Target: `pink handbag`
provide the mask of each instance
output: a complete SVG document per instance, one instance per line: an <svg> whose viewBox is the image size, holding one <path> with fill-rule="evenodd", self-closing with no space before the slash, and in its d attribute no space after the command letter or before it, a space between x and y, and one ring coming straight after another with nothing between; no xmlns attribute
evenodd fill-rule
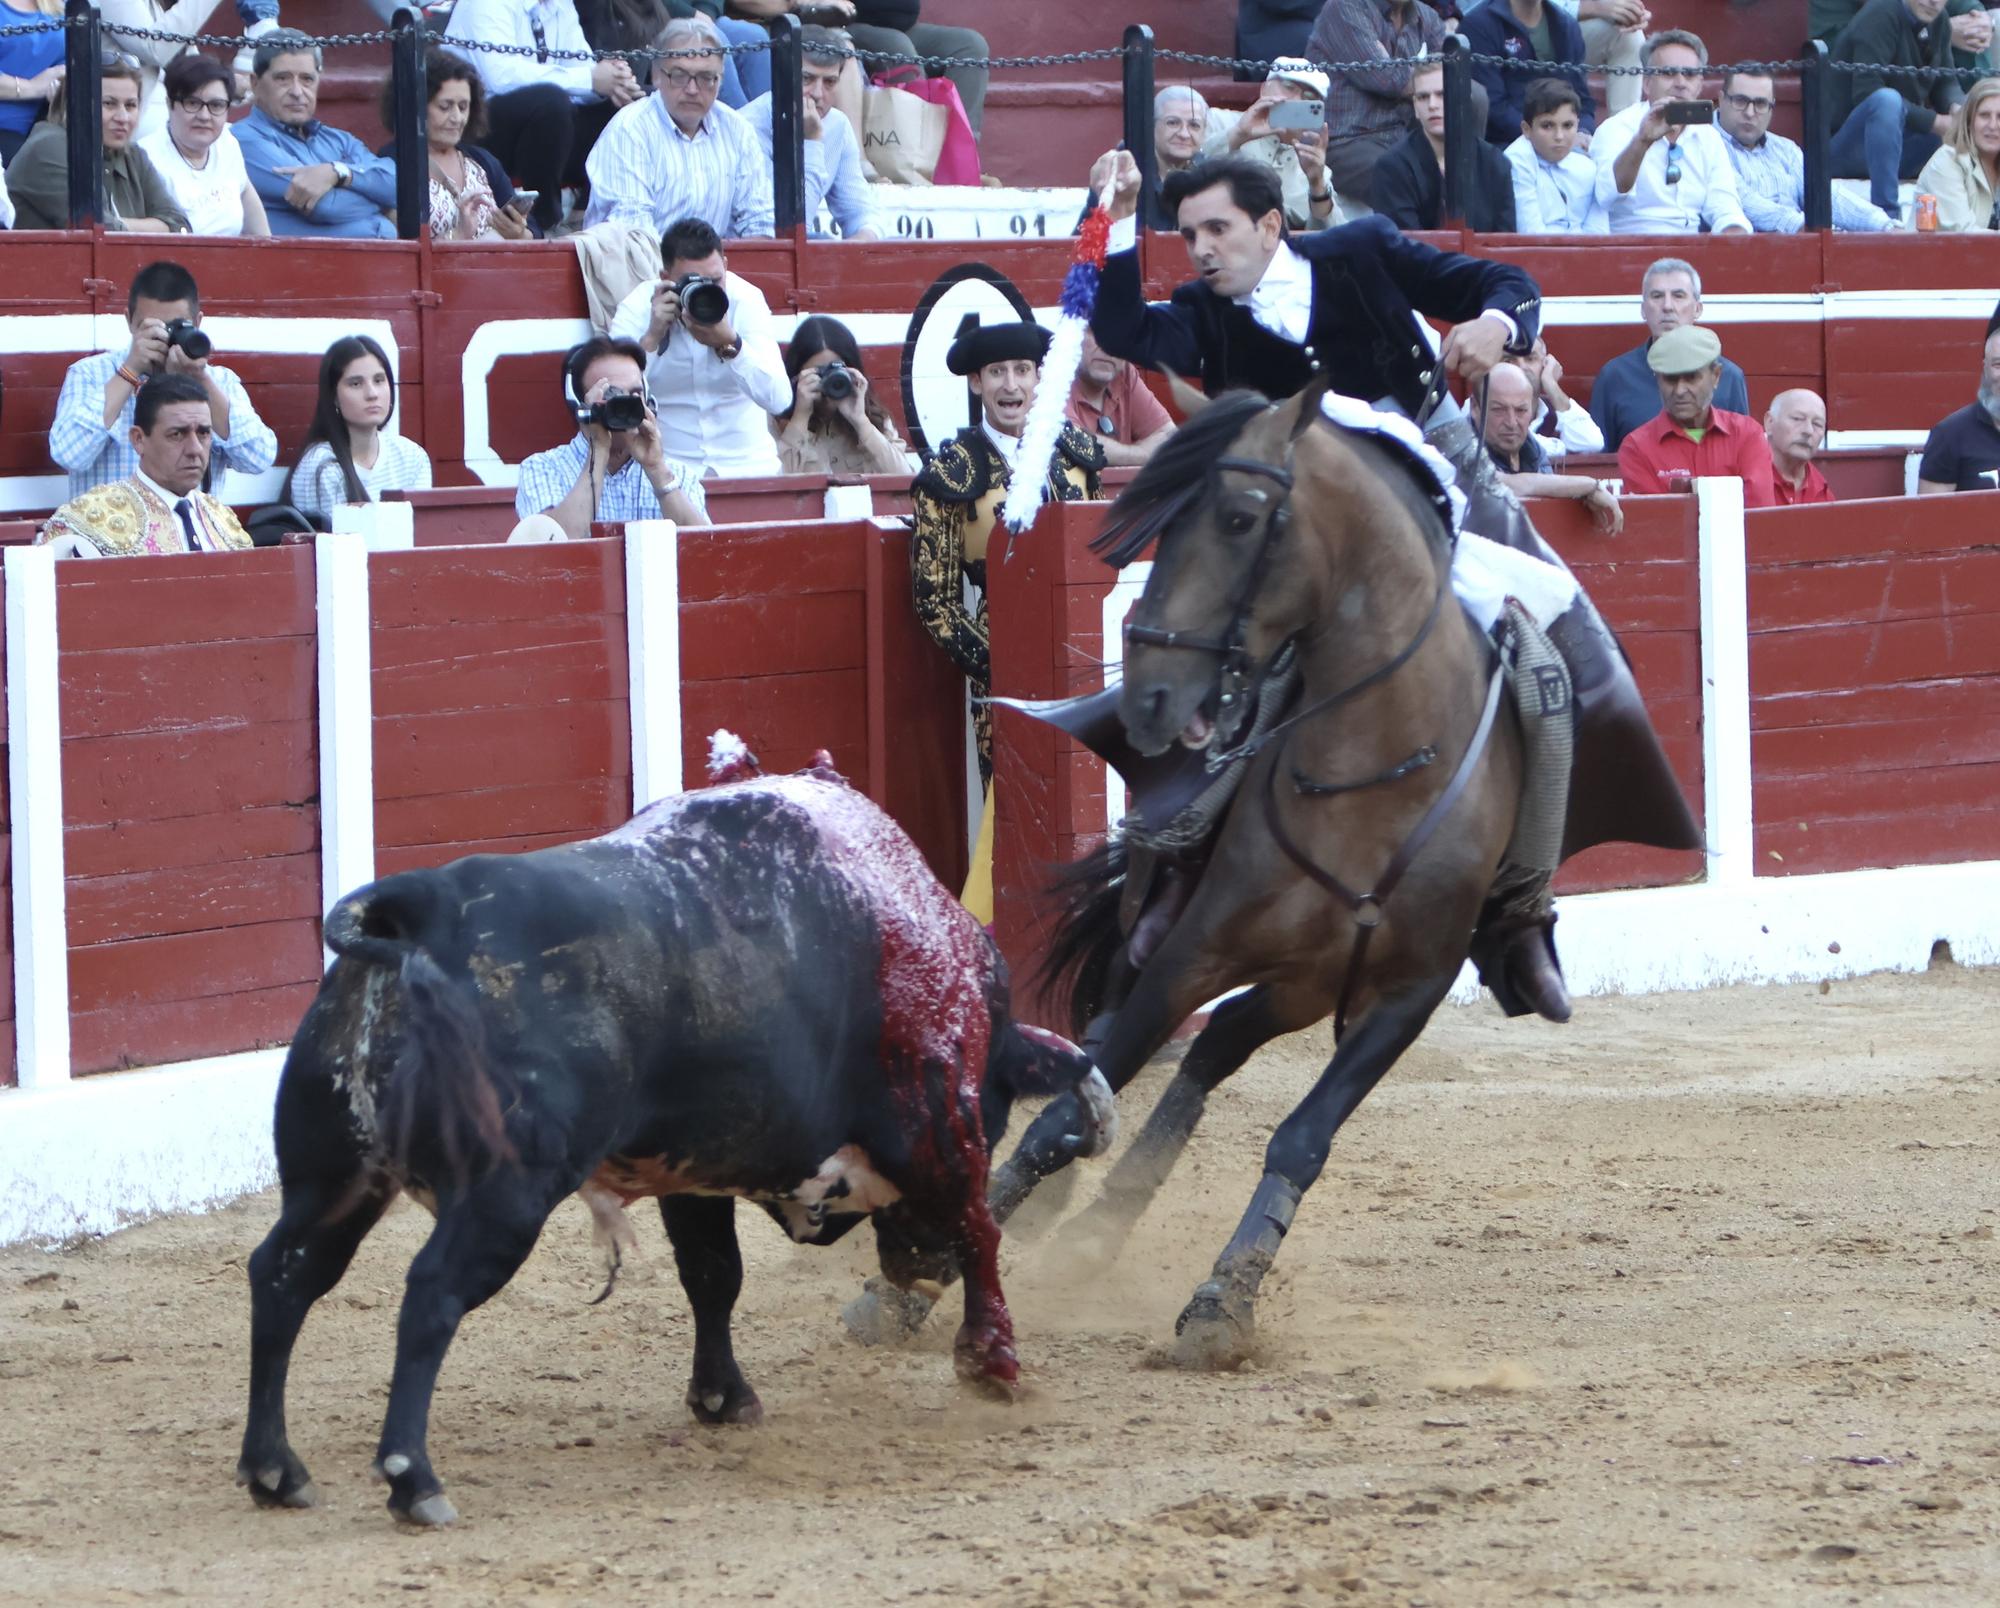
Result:
<svg viewBox="0 0 2000 1608"><path fill-rule="evenodd" d="M888 68L872 79L878 87L899 89L931 104L945 108L947 121L944 142L931 177L932 184L978 186L982 182L978 143L955 85L947 77L924 78L916 65L907 63Z"/></svg>

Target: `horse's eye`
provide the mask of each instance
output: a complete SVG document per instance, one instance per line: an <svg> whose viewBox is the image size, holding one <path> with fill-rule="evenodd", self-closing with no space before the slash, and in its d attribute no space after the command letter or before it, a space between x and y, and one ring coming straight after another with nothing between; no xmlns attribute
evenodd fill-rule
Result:
<svg viewBox="0 0 2000 1608"><path fill-rule="evenodd" d="M1226 534L1233 536L1245 536L1254 529L1258 521L1256 513L1250 509L1238 507L1228 511L1224 517L1223 523Z"/></svg>

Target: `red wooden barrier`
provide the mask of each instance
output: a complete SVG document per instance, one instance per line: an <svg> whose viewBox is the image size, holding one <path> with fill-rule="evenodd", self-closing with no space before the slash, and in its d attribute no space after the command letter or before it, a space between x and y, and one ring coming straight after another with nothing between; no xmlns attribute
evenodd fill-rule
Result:
<svg viewBox="0 0 2000 1608"><path fill-rule="evenodd" d="M470 853L520 851L594 835L628 819L632 803L623 547L614 541L436 549L373 555L370 563L372 631L377 874L433 866Z"/></svg>
<svg viewBox="0 0 2000 1608"><path fill-rule="evenodd" d="M2000 492L1753 512L1748 517L1750 652L1757 871L1770 875L2000 858L2000 554L1990 545L2000 525Z"/></svg>
<svg viewBox="0 0 2000 1608"><path fill-rule="evenodd" d="M73 1067L80 1072L235 1051L288 1038L320 975L314 591L310 551L281 549L244 554L183 556L62 565L57 584Z"/></svg>
<svg viewBox="0 0 2000 1608"><path fill-rule="evenodd" d="M7 742L7 680L5 647L6 591L4 575L0 575L0 1088L13 1087L17 1081L14 1024L14 982L12 940L13 931L11 869L10 765Z"/></svg>
<svg viewBox="0 0 2000 1608"><path fill-rule="evenodd" d="M787 523L703 528L683 534L680 563L685 784L703 785L707 738L720 725L737 731L771 772L801 768L818 748L828 749L839 769L901 822L945 884L956 889L965 875L964 684L918 624L911 601L907 531L867 520L802 526Z"/></svg>

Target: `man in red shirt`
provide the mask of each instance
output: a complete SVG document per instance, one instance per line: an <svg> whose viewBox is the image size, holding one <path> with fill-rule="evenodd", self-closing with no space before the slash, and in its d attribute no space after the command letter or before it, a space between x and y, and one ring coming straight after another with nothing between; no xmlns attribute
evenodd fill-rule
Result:
<svg viewBox="0 0 2000 1608"><path fill-rule="evenodd" d="M1617 453L1625 490L1631 494L1665 494L1671 476L1737 476L1743 481L1745 508L1771 507L1777 502L1771 448L1756 421L1749 416L1713 407L1712 400L1721 378L1721 341L1711 330L1686 324L1655 339L1646 357L1658 385L1664 411L1626 436Z"/></svg>
<svg viewBox="0 0 2000 1608"><path fill-rule="evenodd" d="M1826 438L1825 404L1815 393L1803 388L1784 391L1773 401L1764 419L1764 430L1773 458L1775 491L1779 506L1836 501L1834 492L1812 460Z"/></svg>
<svg viewBox="0 0 2000 1608"><path fill-rule="evenodd" d="M1082 359L1067 403L1067 421L1103 446L1107 466L1143 464L1175 428L1170 414L1150 390L1134 365L1104 352L1088 331L1084 333Z"/></svg>

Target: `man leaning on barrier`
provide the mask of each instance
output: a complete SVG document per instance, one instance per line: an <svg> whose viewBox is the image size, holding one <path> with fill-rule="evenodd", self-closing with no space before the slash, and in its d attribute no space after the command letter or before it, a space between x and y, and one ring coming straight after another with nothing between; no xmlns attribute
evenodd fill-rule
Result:
<svg viewBox="0 0 2000 1608"><path fill-rule="evenodd" d="M2000 310L1996 310L1983 347L1981 373L1975 401L1942 419L1929 433L1920 463L1918 489L1921 495L2000 489Z"/></svg>
<svg viewBox="0 0 2000 1608"><path fill-rule="evenodd" d="M617 523L665 518L687 526L706 521L706 506L696 470L667 456L644 378L645 352L633 341L597 336L568 352L563 363L564 395L579 424L571 441L528 458L520 465L515 506L524 523L543 515L571 539L587 539L593 522Z"/></svg>
<svg viewBox="0 0 2000 1608"><path fill-rule="evenodd" d="M200 328L201 312L195 279L181 264L163 261L147 265L134 276L128 295L129 346L123 351L106 351L80 360L66 373L48 438L53 460L69 473L69 494L73 499L96 486L130 477L138 461L132 435L136 394L149 378L178 373L197 384L208 401L214 462L247 475L261 474L275 463L277 437L255 412L236 373L210 360L211 344Z"/></svg>
<svg viewBox="0 0 2000 1608"><path fill-rule="evenodd" d="M879 240L857 135L849 119L832 104L846 61L847 36L818 25L801 29L805 221L815 235L822 210L828 210L843 239L851 242ZM757 134L767 161L774 159L772 93L766 92L744 106L743 114Z"/></svg>
<svg viewBox="0 0 2000 1608"><path fill-rule="evenodd" d="M670 21L655 40L654 96L627 106L611 119L585 164L592 192L586 222L591 227L607 221L657 234L681 218L699 217L724 238L771 237L774 233L773 170L753 127L741 114L717 103L726 45L712 21L700 15Z"/></svg>
<svg viewBox="0 0 2000 1608"><path fill-rule="evenodd" d="M273 235L395 239L396 170L393 161L376 156L355 136L316 119L323 64L321 48L302 33L278 29L259 39L253 58L252 86L253 110L234 129L253 188L262 199Z"/></svg>
<svg viewBox="0 0 2000 1608"><path fill-rule="evenodd" d="M77 495L56 510L35 537L37 545L72 538L87 544L103 557L246 549L253 543L229 507L200 489L208 471L214 426L208 391L189 372L154 374L138 391L127 437L132 469L123 478Z"/></svg>
<svg viewBox="0 0 2000 1608"><path fill-rule="evenodd" d="M1777 503L1771 450L1762 428L1747 415L1715 405L1721 374L1721 341L1711 330L1684 324L1654 341L1647 355L1660 405L1655 417L1629 434L1618 448L1619 469L1628 495L1667 494L1673 476L1741 478L1745 508L1769 508Z"/></svg>
<svg viewBox="0 0 2000 1608"><path fill-rule="evenodd" d="M1765 414L1764 429L1773 460L1776 500L1782 506L1835 501L1835 494L1812 458L1823 447L1827 431L1825 402L1810 389L1794 388L1778 394Z"/></svg>

